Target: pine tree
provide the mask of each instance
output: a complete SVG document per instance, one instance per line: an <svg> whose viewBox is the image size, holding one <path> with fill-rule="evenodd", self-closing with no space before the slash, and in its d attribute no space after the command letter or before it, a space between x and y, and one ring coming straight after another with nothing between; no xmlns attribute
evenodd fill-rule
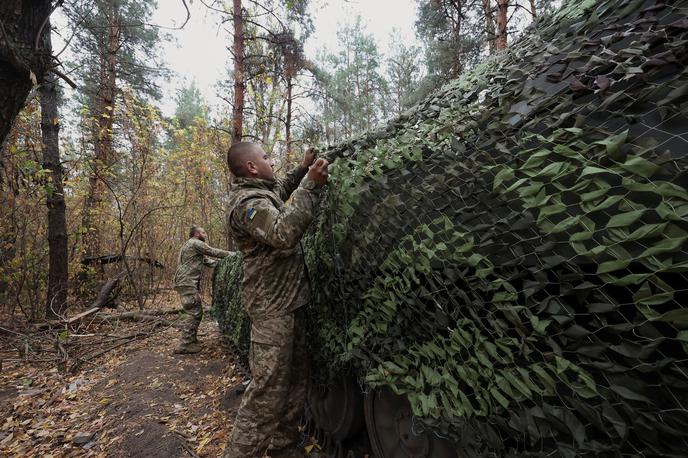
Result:
<svg viewBox="0 0 688 458"><path fill-rule="evenodd" d="M231 97L222 97L230 104L233 143L243 139L261 141L267 149L285 153L286 160L290 161L294 141L293 134L297 119L296 101L302 96L298 91L300 75L309 64L303 55L303 42L312 30L312 23L307 12L308 0L253 1L242 7L240 0L234 0L231 11L224 11L233 22L231 56L229 78L221 83L221 87L231 93Z"/></svg>
<svg viewBox="0 0 688 458"><path fill-rule="evenodd" d="M321 101L326 138L328 142L358 134L373 127L387 116L389 107L384 97L387 91L387 83L383 76L381 66L382 58L373 37L365 31L359 15L352 22L343 26L337 33L340 51L320 56L320 79L323 83L323 94Z"/></svg>
<svg viewBox="0 0 688 458"><path fill-rule="evenodd" d="M62 313L67 307L68 275L68 242L62 166L60 158L59 141L60 120L58 109L58 88L56 75L50 69L46 74L40 88L42 147L43 168L50 171L50 180L46 185L46 203L48 210L47 224L49 265L47 294L45 310L48 317L55 317ZM50 21L49 20L43 34L44 47L52 54L52 46Z"/></svg>
<svg viewBox="0 0 688 458"><path fill-rule="evenodd" d="M419 60L420 48L414 45L405 45L396 31L391 40L394 45L392 46L391 53L386 60L386 77L388 82L389 92L394 107L393 112L398 115L413 103L414 99L413 95L417 88L418 83L423 76Z"/></svg>
<svg viewBox="0 0 688 458"><path fill-rule="evenodd" d="M207 105L195 81L192 81L190 84L179 89L175 98L176 102L175 117L180 128L184 129L190 126L198 118L203 118L207 113Z"/></svg>
<svg viewBox="0 0 688 458"><path fill-rule="evenodd" d="M106 184L118 159L113 146L117 100L125 86L143 96L158 98L160 94L154 79L166 71L156 61L157 45L160 39L158 29L146 25L156 5L155 0L94 0L74 4L67 10L74 23L80 24L80 31L77 37L77 53L83 87L81 101L87 114L84 129L91 130L90 141L92 148L92 156L89 162L92 171L89 176L88 194L85 200L82 218L82 229L84 233L84 249L86 255L98 255L101 250L99 223L106 198Z"/></svg>
<svg viewBox="0 0 688 458"><path fill-rule="evenodd" d="M427 73L435 86L459 76L465 68L472 66L478 59L485 42L483 32L482 15L476 17L477 3L463 0L420 0L418 7L418 17L416 23L416 30L419 37L424 41L426 49Z"/></svg>

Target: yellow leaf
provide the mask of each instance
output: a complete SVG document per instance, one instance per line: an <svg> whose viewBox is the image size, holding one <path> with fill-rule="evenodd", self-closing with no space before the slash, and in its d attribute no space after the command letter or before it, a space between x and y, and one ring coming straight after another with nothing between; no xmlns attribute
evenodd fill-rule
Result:
<svg viewBox="0 0 688 458"><path fill-rule="evenodd" d="M199 445L196 450L196 453L200 454L205 445L211 440L211 437L205 437L199 444Z"/></svg>

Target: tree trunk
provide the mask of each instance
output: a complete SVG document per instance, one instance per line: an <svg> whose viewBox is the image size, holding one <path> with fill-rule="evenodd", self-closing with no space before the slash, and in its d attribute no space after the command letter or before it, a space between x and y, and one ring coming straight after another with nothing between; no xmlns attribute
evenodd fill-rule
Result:
<svg viewBox="0 0 688 458"><path fill-rule="evenodd" d="M51 317L59 316L67 307L68 267L68 243L65 214L66 210L63 189L63 173L60 159L59 144L59 121L56 77L52 72L48 72L40 89L41 115L41 126L43 145L43 168L51 171L51 178L50 187L47 192L48 222L48 244L49 262L48 285L46 305L46 316ZM50 50L50 23L45 26L46 41Z"/></svg>
<svg viewBox="0 0 688 458"><path fill-rule="evenodd" d="M243 118L244 104L245 82L244 57L244 43L243 18L241 0L233 0L233 18L234 34L233 38L234 68L234 103L232 117L232 144L238 143L242 140L243 132Z"/></svg>
<svg viewBox="0 0 688 458"><path fill-rule="evenodd" d="M22 108L33 85L32 76L40 82L50 65L51 54L45 50L45 40L35 40L51 12L51 0L2 0L0 4L0 146L2 146L16 116Z"/></svg>
<svg viewBox="0 0 688 458"><path fill-rule="evenodd" d="M291 134L292 120L292 111L293 83L291 75L287 75L287 91L286 100L287 106L285 126L286 146L286 157L288 163L292 158L292 138Z"/></svg>
<svg viewBox="0 0 688 458"><path fill-rule="evenodd" d="M113 132L113 120L115 105L118 52L120 47L119 39L121 34L119 11L113 6L108 27L108 42L101 58L98 91L96 95L93 132L94 157L91 164L92 172L89 178L89 192L84 204L82 227L85 232L84 237L84 251L86 256L95 256L101 253L100 226L102 221L103 205L106 190L104 182L108 177L113 160L112 154Z"/></svg>
<svg viewBox="0 0 688 458"><path fill-rule="evenodd" d="M461 42L462 12L462 2L458 0L453 6L456 14L452 27L452 36L453 42L458 44L459 47L454 54L452 60L452 66L451 68L452 78L456 78L462 73L462 51L463 53Z"/></svg>
<svg viewBox="0 0 688 458"><path fill-rule="evenodd" d="M533 18L533 19L537 18L537 8L535 0L530 0L531 14Z"/></svg>
<svg viewBox="0 0 688 458"><path fill-rule="evenodd" d="M497 0L497 4L498 6L496 22L497 30L495 43L495 47L497 51L502 51L506 49L507 45L507 37L508 15L509 0Z"/></svg>
<svg viewBox="0 0 688 458"><path fill-rule="evenodd" d="M495 50L495 39L496 39L494 18L492 8L492 0L483 0L483 7L485 19L486 31L488 46L490 54L494 54Z"/></svg>

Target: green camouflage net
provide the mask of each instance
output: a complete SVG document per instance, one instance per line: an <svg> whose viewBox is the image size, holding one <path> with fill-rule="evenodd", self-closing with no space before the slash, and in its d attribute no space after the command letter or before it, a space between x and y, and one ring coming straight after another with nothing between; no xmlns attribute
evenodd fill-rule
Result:
<svg viewBox="0 0 688 458"><path fill-rule="evenodd" d="M569 2L553 18L546 20L500 58L489 60L383 129L327 151L334 163L321 211L304 243L313 292L309 315L314 367L321 373L352 371L366 387L387 387L407 397L417 418L437 433L451 438L463 454L604 456L635 455L685 456L688 410L688 299L688 1L606 1Z"/></svg>
<svg viewBox="0 0 688 458"><path fill-rule="evenodd" d="M214 270L212 286L213 306L212 313L224 335L231 345L236 354L238 361L244 368L248 368L248 355L250 343L250 321L243 307L241 296L241 280L243 273L242 262L244 258L240 255L230 256L220 261Z"/></svg>

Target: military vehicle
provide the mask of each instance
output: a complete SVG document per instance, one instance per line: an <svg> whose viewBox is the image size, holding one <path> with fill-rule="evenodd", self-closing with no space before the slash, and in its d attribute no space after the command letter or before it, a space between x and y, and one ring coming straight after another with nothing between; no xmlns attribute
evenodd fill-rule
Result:
<svg viewBox="0 0 688 458"><path fill-rule="evenodd" d="M356 453L351 441L367 435L373 455L379 458L481 456L686 456L688 442L688 231L688 1L630 0L567 1L554 16L542 19L505 53L490 58L383 128L325 151L334 165L317 219L303 242L312 288L312 302L308 307L314 381L308 404L309 417L335 454ZM241 260L227 261L216 272L214 301L222 330L244 358L248 348L247 319L240 305Z"/></svg>

